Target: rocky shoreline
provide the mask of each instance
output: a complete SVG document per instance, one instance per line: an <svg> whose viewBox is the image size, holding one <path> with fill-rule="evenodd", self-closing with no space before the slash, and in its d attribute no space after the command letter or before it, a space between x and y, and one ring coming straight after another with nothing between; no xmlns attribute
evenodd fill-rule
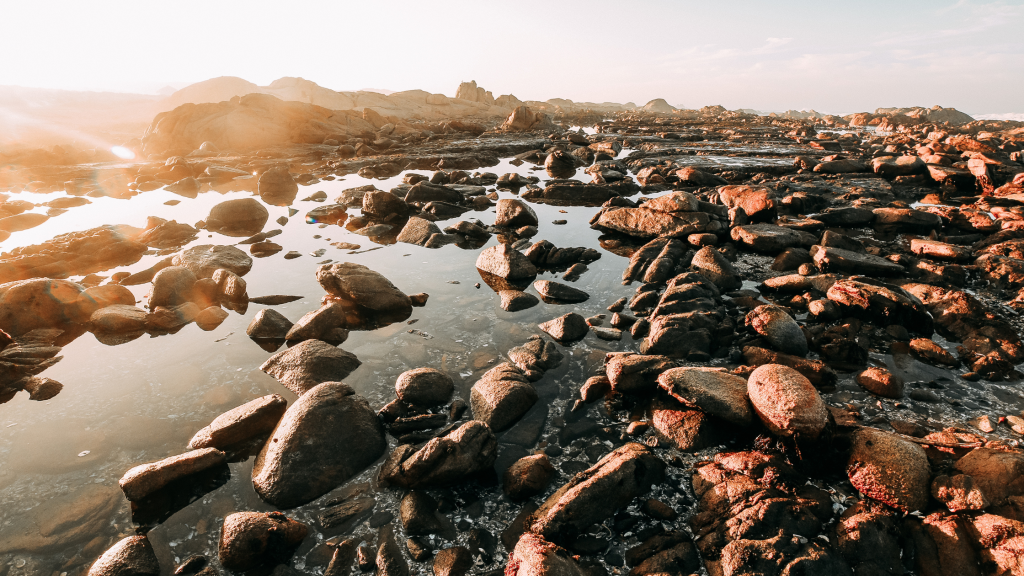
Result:
<svg viewBox="0 0 1024 576"><path fill-rule="evenodd" d="M3 201L0 227L10 238L102 199L128 200L161 189L189 202L229 192L240 197L214 203L195 225L153 216L141 227L108 222L0 253L1 400L52 400L73 384L45 377L87 331L106 346L130 345L146 335L165 342L237 324L265 358L257 365L278 390L240 393L230 410L187 431L186 441L120 470L119 493L79 489L70 507L21 525L0 539L0 576L27 574L342 574L547 574L996 574L1024 574L1024 397L1021 393L1024 212L1024 131L1010 122L943 123L899 113L854 119L890 132L743 114L711 107L691 114L630 113L547 116L520 106L499 126L458 120L427 127L370 116L370 134L321 134L318 141L239 153L161 133L160 160L109 166L25 166L5 176L8 187L65 194L40 209L23 199ZM410 354L400 362L345 350L377 332L430 341L439 334L417 320L433 307L466 324L498 314L507 330L481 328L493 352L476 354L456 340L439 360ZM277 310L302 296L250 296L253 275L304 256L285 249L296 225L342 240L310 252L318 264L302 268L321 290L294 322ZM459 279L426 291L390 264L386 275L364 248L459 259ZM352 176L394 185L345 187L336 198L303 189ZM477 293L467 305L447 294L460 282ZM116 534L88 540L122 510ZM235 492L214 509L200 508L229 484ZM200 533L216 544L182 557ZM371 385L358 374L395 364ZM160 530L190 534L168 545Z"/></svg>

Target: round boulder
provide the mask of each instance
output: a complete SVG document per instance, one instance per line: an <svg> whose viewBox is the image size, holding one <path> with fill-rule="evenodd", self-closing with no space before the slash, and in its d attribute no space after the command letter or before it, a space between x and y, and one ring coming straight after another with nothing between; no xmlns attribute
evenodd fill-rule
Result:
<svg viewBox="0 0 1024 576"><path fill-rule="evenodd" d="M751 326L760 334L765 337L774 348L782 352L799 356L806 356L808 349L807 338L798 324L782 307L771 305L761 305L748 313L745 320L747 326Z"/></svg>
<svg viewBox="0 0 1024 576"><path fill-rule="evenodd" d="M902 439L897 435L870 428L862 428L853 435L853 445L848 461L847 470L851 484L861 492L873 499L907 512L925 509L929 499L931 471L927 455L922 447Z"/></svg>
<svg viewBox="0 0 1024 576"><path fill-rule="evenodd" d="M233 571L244 571L273 566L287 561L306 537L308 533L308 527L304 524L288 518L280 512L259 513L255 512L241 512L228 515L224 520L219 545L219 561L224 568Z"/></svg>
<svg viewBox="0 0 1024 576"><path fill-rule="evenodd" d="M755 412L773 434L815 440L820 436L828 424L829 414L826 406L817 391L806 377L793 368L777 364L766 364L755 369L748 378L747 386L748 396Z"/></svg>
<svg viewBox="0 0 1024 576"><path fill-rule="evenodd" d="M451 377L439 370L432 368L417 368L402 373L398 378L395 385L397 396L402 400L411 404L428 407L444 404L451 396L454 390L454 383Z"/></svg>

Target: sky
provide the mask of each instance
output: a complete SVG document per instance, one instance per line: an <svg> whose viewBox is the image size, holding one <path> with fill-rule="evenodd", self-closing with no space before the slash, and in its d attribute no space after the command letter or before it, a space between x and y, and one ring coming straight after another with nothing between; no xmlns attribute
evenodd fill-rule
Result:
<svg viewBox="0 0 1024 576"><path fill-rule="evenodd" d="M661 97L679 108L712 105L763 110L811 109L831 113L849 113L891 106L941 105L976 114L1024 113L1024 1L901 1L812 2L808 1L520 0L513 2L394 0L347 1L119 0L3 0L4 32L0 84L43 88L154 93L168 84L177 87L218 76L238 76L263 86L282 76L300 76L337 91L373 88L394 90L421 89L453 96L460 81L474 80L496 95L510 93L525 101L564 97L576 101L638 103Z"/></svg>

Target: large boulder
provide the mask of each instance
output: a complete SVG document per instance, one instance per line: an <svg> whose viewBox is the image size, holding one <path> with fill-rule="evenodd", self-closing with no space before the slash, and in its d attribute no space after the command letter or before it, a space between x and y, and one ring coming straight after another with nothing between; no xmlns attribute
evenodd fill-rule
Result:
<svg viewBox="0 0 1024 576"><path fill-rule="evenodd" d="M555 128L555 125L547 115L543 113L536 113L526 106L517 106L501 125L499 130L510 132L523 132L539 130L549 130Z"/></svg>
<svg viewBox="0 0 1024 576"><path fill-rule="evenodd" d="M263 204L254 198L242 198L222 202L214 206L210 211L206 219L206 229L210 231L233 237L248 237L261 232L269 218L269 212Z"/></svg>
<svg viewBox="0 0 1024 576"><path fill-rule="evenodd" d="M518 199L500 199L497 203L496 211L495 226L501 226L513 228L519 228L523 226L534 226L538 225L538 217L532 208L526 203Z"/></svg>
<svg viewBox="0 0 1024 576"><path fill-rule="evenodd" d="M149 302L150 308L154 309L158 306L175 306L186 303L192 299L192 290L197 280L192 271L182 266L169 266L157 272L153 279L153 287Z"/></svg>
<svg viewBox="0 0 1024 576"><path fill-rule="evenodd" d="M872 498L905 512L924 510L928 504L931 473L928 458L923 448L917 444L904 440L897 435L866 427L860 429L854 434L847 469L851 484L859 491Z"/></svg>
<svg viewBox="0 0 1024 576"><path fill-rule="evenodd" d="M601 522L629 504L635 498L648 492L652 486L661 482L664 476L664 463L644 444L631 443L612 451L590 468L580 473L550 496L532 517L529 531L547 539L565 540L581 532L593 524Z"/></svg>
<svg viewBox="0 0 1024 576"><path fill-rule="evenodd" d="M269 358L260 366L260 370L274 377L295 394L300 395L321 383L342 380L362 364L355 355L319 340L311 339L302 342Z"/></svg>
<svg viewBox="0 0 1024 576"><path fill-rule="evenodd" d="M776 435L794 437L813 441L822 434L829 422L829 412L824 402L809 380L792 367L775 364L766 364L755 369L748 378L747 387L749 398L755 412L770 431Z"/></svg>
<svg viewBox="0 0 1024 576"><path fill-rule="evenodd" d="M406 488L425 488L445 486L458 483L470 476L492 466L497 456L497 441L492 431L484 422L474 420L465 423L443 436L433 438L420 448L409 444L402 445L395 449L381 467L378 479L389 484Z"/></svg>
<svg viewBox="0 0 1024 576"><path fill-rule="evenodd" d="M252 259L243 251L233 246L198 245L190 247L173 257L172 262L173 266L181 266L190 270L197 279L212 278L214 273L219 269L227 270L241 276L247 274L252 266Z"/></svg>
<svg viewBox="0 0 1024 576"><path fill-rule="evenodd" d="M12 335L20 335L38 328L52 328L64 326L70 323L82 320L83 303L79 298L85 287L70 281L38 278L0 285L0 329Z"/></svg>
<svg viewBox="0 0 1024 576"><path fill-rule="evenodd" d="M252 479L255 490L268 503L283 509L292 508L309 502L339 486L377 460L388 449L383 427L365 399L355 394L352 388L339 382L324 382L304 393L286 412L254 463Z"/></svg>
<svg viewBox="0 0 1024 576"><path fill-rule="evenodd" d="M396 394L399 399L414 405L429 407L444 404L449 400L454 390L454 382L450 376L444 372L433 368L418 368L401 373L395 383Z"/></svg>

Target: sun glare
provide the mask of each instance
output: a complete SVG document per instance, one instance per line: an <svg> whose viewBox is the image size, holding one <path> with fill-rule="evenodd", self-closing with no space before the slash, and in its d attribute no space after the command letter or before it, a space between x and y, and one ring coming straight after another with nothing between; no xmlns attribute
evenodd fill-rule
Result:
<svg viewBox="0 0 1024 576"><path fill-rule="evenodd" d="M111 148L111 152L118 157L127 160L131 160L135 158L135 153L131 150L125 147L121 146L115 146Z"/></svg>

